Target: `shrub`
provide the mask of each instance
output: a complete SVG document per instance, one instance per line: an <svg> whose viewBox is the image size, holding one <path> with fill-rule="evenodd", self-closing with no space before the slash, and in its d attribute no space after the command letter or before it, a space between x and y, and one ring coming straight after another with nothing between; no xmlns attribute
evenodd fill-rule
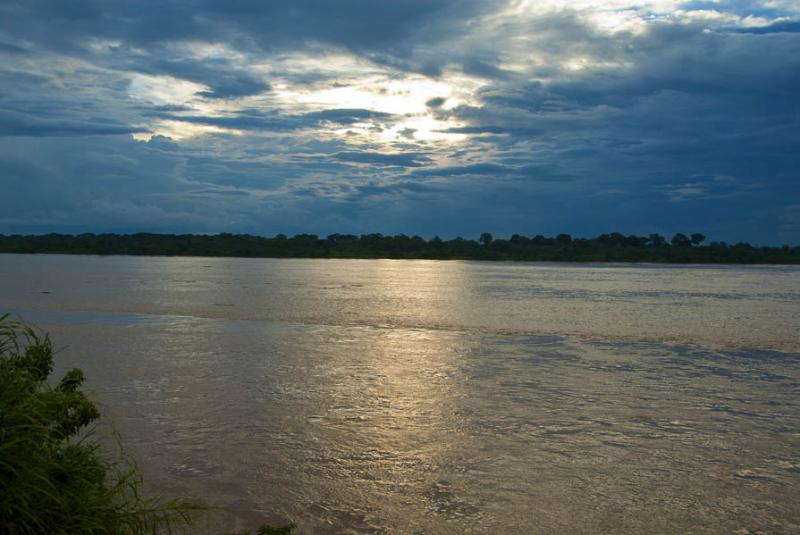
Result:
<svg viewBox="0 0 800 535"><path fill-rule="evenodd" d="M42 533L111 533L130 534L168 532L187 526L192 510L202 509L179 500L166 501L141 497L140 491L141 480L133 463L111 463L104 459L87 426L99 417L98 408L80 389L85 377L80 369L71 369L54 387L46 382L53 369L53 352L50 338L6 315L0 315L0 532L15 534Z"/></svg>

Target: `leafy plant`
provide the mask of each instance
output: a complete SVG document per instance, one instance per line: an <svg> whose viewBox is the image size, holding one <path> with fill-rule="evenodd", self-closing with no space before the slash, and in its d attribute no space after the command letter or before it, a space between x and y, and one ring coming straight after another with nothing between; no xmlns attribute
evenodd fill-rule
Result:
<svg viewBox="0 0 800 535"><path fill-rule="evenodd" d="M53 369L53 349L49 337L6 315L0 315L0 532L16 534L41 533L108 533L131 534L169 532L188 526L191 511L208 508L191 505L181 500L164 501L140 496L141 480L134 464L128 462L112 463L103 458L88 426L100 417L97 407L80 389L85 377L80 369L72 369L53 387L46 382Z"/></svg>

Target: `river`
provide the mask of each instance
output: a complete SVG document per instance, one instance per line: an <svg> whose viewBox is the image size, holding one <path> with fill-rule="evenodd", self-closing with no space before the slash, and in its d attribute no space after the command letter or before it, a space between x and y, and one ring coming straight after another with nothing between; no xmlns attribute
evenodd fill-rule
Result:
<svg viewBox="0 0 800 535"><path fill-rule="evenodd" d="M266 259L0 255L0 311L12 311L49 332L57 349L57 374L77 365L87 373L87 388L102 407L105 437L111 425L142 470L148 492L182 496L222 507L221 513L198 519L195 533L252 529L260 522L295 521L299 533L707 533L800 532L800 268L783 266L680 266L382 260Z"/></svg>

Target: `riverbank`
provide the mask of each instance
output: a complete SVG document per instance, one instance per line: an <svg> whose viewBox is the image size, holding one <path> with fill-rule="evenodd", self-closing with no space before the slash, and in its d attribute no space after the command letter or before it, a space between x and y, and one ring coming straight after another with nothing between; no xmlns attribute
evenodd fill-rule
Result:
<svg viewBox="0 0 800 535"><path fill-rule="evenodd" d="M694 264L800 264L800 246L756 246L742 242L732 245L718 241L702 246L705 236L676 234L669 242L660 235L652 234L647 237L625 236L619 233L604 234L594 238L576 238L563 234L553 237L536 236L531 238L515 234L508 239L495 239L486 232L477 241L460 238L445 240L436 237L426 240L418 236L370 234L357 236L353 235L333 234L323 238L310 234L301 234L290 238L280 234L273 237L233 234L92 234L0 235L0 253L152 256L300 258L395 259L530 261Z"/></svg>

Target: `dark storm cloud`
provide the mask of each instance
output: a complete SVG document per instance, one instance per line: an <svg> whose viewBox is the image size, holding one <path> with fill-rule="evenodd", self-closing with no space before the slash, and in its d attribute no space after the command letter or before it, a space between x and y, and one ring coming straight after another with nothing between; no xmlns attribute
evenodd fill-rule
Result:
<svg viewBox="0 0 800 535"><path fill-rule="evenodd" d="M130 134L144 131L143 129L117 123L101 118L86 117L76 121L54 120L40 119L9 110L0 109L0 136L77 136Z"/></svg>
<svg viewBox="0 0 800 535"><path fill-rule="evenodd" d="M247 130L259 130L273 132L286 132L312 126L317 121L303 121L303 117L286 116L276 112L262 112L255 110L246 110L235 115L222 117L214 116L178 115L172 113L160 114L162 118L173 120L232 129Z"/></svg>
<svg viewBox="0 0 800 535"><path fill-rule="evenodd" d="M3 31L20 39L31 40L51 49L78 48L86 38L120 39L133 45L147 47L178 39L197 39L206 42L228 42L270 50L301 46L311 42L327 43L352 49L370 51L397 46L417 30L444 15L454 19L465 19L487 7L485 2L457 0L408 0L400 2L365 0L346 0L335 2L324 0L278 0L267 2L252 0L233 2L226 0L187 2L176 0L143 0L135 3L119 2L109 3L102 0L76 0L71 2L29 1L5 1L0 11L8 23L3 25Z"/></svg>
<svg viewBox="0 0 800 535"><path fill-rule="evenodd" d="M0 42L0 52L12 54L24 54L28 52L23 48L12 44Z"/></svg>
<svg viewBox="0 0 800 535"><path fill-rule="evenodd" d="M800 41L791 35L766 38L741 35L733 36L704 32L702 28L658 24L649 34L630 39L632 52L616 57L630 64L621 72L596 71L578 75L566 73L547 85L501 81L483 89L482 106L454 108L450 113L468 124L448 131L467 133L504 134L518 141L529 139L560 144L558 150L575 154L575 150L584 150L599 164L616 157L642 155L640 174L657 164L672 169L715 166L728 169L733 161L748 168L745 158L759 162L759 166L786 171L780 180L771 172L777 182L785 181L798 158L786 145L797 139L800 78ZM688 159L669 162L668 158L679 154ZM551 151L545 157L552 158L558 154ZM616 140L609 145L601 140Z"/></svg>
<svg viewBox="0 0 800 535"><path fill-rule="evenodd" d="M417 176L430 176L447 177L463 175L499 175L503 176L511 173L513 168L509 166L493 163L480 163L476 164L461 166L440 167L433 169L420 170L413 173Z"/></svg>
<svg viewBox="0 0 800 535"><path fill-rule="evenodd" d="M565 6L528 13L515 2L411 1L227 1L57 2L25 0L0 3L0 177L19 198L0 220L0 230L138 230L330 232L388 231L425 234L529 233L668 232L689 227L716 238L767 242L800 241L797 208L800 204L800 11L789 2L736 1L675 3L682 11L650 13L641 5L610 13L636 16L641 24L612 31L599 27L586 11ZM464 77L477 83L466 99L436 91L426 95L414 112L378 110L364 102L303 105L285 100L286 93L317 91L382 78L401 81L420 74L460 89ZM414 119L440 119L439 132L465 136L459 143L437 142ZM129 134L172 132L176 139L155 135L149 142L133 141ZM366 138L362 131L381 132L381 137ZM350 59L337 68L337 54Z"/></svg>
<svg viewBox="0 0 800 535"><path fill-rule="evenodd" d="M187 57L185 48L175 48L158 43L150 43L146 50L141 50L128 44L96 46L91 55L94 61L110 69L123 70L152 75L166 75L208 86L210 90L200 92L199 95L208 98L228 98L255 95L269 91L272 87L266 80L239 67L228 57L207 57L199 59Z"/></svg>
<svg viewBox="0 0 800 535"><path fill-rule="evenodd" d="M441 188L423 183L404 181L397 181L385 184L371 182L361 185L354 186L351 192L348 196L348 200L353 201L361 201L368 198L392 196L398 195L403 196L411 195L418 199L426 196L425 194L440 192Z"/></svg>
<svg viewBox="0 0 800 535"><path fill-rule="evenodd" d="M199 95L208 98L228 98L255 95L269 91L271 87L266 81L250 75L244 72L236 72L226 62L220 61L210 65L206 62L186 62L149 63L146 68L136 69L140 72L156 74L167 74L174 77L192 81L210 86L210 90L199 92Z"/></svg>
<svg viewBox="0 0 800 535"><path fill-rule="evenodd" d="M800 32L800 21L780 21L766 26L750 28L737 29L736 31L740 33L765 34L774 33L795 33Z"/></svg>
<svg viewBox="0 0 800 535"><path fill-rule="evenodd" d="M418 167L430 161L430 158L423 154L410 152L400 153L385 153L361 151L357 152L343 151L333 155L334 158L343 161L386 166Z"/></svg>
<svg viewBox="0 0 800 535"><path fill-rule="evenodd" d="M202 84L209 88L198 95L216 100L262 94L271 90L270 80L247 70L225 55L199 58L189 57L183 48L174 48L174 43L223 43L251 55L308 49L324 53L328 47L339 47L378 57L378 50L407 51L412 34L436 20L436 14L447 14L447 19L464 18L482 8L482 3L451 0L413 0L401 2L374 2L370 0L347 0L342 2L312 1L237 2L221 1L186 2L175 0L108 3L101 0L77 0L73 2L11 1L0 3L0 53L66 54L111 69L154 75L165 75ZM324 78L312 73L293 73L295 77L309 81Z"/></svg>
<svg viewBox="0 0 800 535"><path fill-rule="evenodd" d="M235 115L221 117L217 116L203 116L172 113L184 111L180 108L176 109L166 108L165 110L159 109L148 113L166 119L191 123L241 130L253 130L269 132L287 132L311 128L327 122L344 126L368 120L386 120L392 118L391 114L357 109L331 109L294 115L286 115L275 111L267 112L251 109L242 110Z"/></svg>
<svg viewBox="0 0 800 535"><path fill-rule="evenodd" d="M301 116L305 119L317 121L328 121L342 125L348 125L367 120L384 120L392 118L392 114L362 109L328 109L321 111L308 113Z"/></svg>

